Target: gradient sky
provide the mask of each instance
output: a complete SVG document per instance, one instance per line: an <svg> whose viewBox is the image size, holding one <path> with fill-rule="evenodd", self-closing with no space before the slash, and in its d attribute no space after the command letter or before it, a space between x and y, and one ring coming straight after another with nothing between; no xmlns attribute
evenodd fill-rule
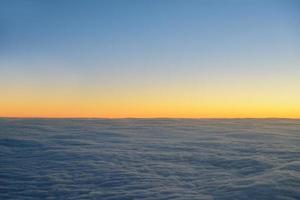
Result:
<svg viewBox="0 0 300 200"><path fill-rule="evenodd" d="M205 1L181 0L109 0L105 1L81 0L0 0L0 116L15 117L283 117L300 118L300 1L277 0L209 0Z"/></svg>

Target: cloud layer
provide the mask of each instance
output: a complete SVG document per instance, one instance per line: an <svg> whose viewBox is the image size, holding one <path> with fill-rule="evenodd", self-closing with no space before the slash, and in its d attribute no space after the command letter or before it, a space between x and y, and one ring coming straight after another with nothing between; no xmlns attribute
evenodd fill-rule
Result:
<svg viewBox="0 0 300 200"><path fill-rule="evenodd" d="M299 135L300 125L300 120L183 120L179 119L169 120L163 119L149 120L143 119L99 120L10 119L0 119L0 199L7 199L146 199L244 199L299 199L300 173L300 139Z"/></svg>

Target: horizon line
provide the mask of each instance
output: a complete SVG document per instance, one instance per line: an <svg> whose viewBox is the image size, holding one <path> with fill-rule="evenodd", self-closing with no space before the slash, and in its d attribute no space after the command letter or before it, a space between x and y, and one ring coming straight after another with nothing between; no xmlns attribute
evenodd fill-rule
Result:
<svg viewBox="0 0 300 200"><path fill-rule="evenodd" d="M40 116L34 117L18 117L16 116L12 117L0 116L0 119L107 119L111 120L118 119L160 119L209 119L213 120L224 119L283 119L300 120L300 116L299 118L297 117L38 117Z"/></svg>

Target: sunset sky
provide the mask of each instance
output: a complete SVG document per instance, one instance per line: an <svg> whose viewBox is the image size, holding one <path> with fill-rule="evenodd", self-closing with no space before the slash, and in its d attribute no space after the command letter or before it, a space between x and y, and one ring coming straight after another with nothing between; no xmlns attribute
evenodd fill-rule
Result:
<svg viewBox="0 0 300 200"><path fill-rule="evenodd" d="M105 1L81 0L55 0L51 1L35 0L0 0L0 117L193 117L215 118L248 117L277 117L300 118L300 1L284 0L223 0L109 0Z"/></svg>

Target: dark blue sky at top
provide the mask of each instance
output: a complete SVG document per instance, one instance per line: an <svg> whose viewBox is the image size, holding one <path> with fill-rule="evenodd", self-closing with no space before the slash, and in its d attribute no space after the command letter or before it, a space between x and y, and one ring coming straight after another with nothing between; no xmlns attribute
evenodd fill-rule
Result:
<svg viewBox="0 0 300 200"><path fill-rule="evenodd" d="M90 68L108 69L114 66L124 69L129 68L140 69L137 74L149 65L155 71L160 72L162 68L169 66L174 70L184 67L187 71L194 67L206 70L209 66L218 65L228 68L249 67L249 63L255 62L254 71L260 69L259 62L267 62L266 66L278 62L287 66L299 61L300 15L300 1L276 1L256 0L250 1L227 0L223 1L163 0L159 1L133 0L111 0L107 1L79 0L46 1L36 0L1 0L0 5L0 48L1 68L7 71L21 69L34 70L38 68L55 68L76 69L80 74ZM57 65L50 65L53 61ZM137 73L133 69L131 73Z"/></svg>

